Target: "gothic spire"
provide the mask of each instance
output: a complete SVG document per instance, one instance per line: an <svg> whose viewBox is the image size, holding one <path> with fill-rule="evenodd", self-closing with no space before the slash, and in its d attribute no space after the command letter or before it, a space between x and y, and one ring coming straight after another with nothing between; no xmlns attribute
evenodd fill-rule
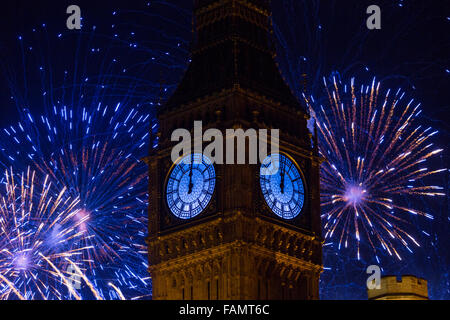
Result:
<svg viewBox="0 0 450 320"><path fill-rule="evenodd" d="M275 61L275 50L271 38L271 16L270 1L266 0L194 0L194 41L192 55L192 61L179 86L167 103L167 107L172 109L209 95L237 87L265 97L297 109L302 107L283 79Z"/></svg>

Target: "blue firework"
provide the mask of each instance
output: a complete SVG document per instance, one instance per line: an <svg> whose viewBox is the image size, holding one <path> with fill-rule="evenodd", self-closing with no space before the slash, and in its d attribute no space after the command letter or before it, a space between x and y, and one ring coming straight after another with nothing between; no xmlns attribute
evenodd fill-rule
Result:
<svg viewBox="0 0 450 320"><path fill-rule="evenodd" d="M145 164L140 160L147 152L150 132L148 128L149 114L141 113L138 106L127 108L118 103L112 106L99 104L95 107L78 109L65 106L54 106L52 114L35 118L27 111L25 120L2 131L5 141L14 142L3 150L13 150L3 156L12 163L22 166L30 164L43 174L47 174L57 187L66 188L68 196L79 199L78 210L73 219L82 235L73 246L88 247L79 258L85 274L90 275L102 295L102 288L112 281L125 292L149 295L149 281L147 273L145 237L146 231L147 188L148 182Z"/></svg>

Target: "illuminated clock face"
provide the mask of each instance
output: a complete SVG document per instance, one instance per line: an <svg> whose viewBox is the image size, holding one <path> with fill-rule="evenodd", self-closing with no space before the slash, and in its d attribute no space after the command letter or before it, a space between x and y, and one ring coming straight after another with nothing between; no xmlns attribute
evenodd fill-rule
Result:
<svg viewBox="0 0 450 320"><path fill-rule="evenodd" d="M286 219L293 219L299 215L303 207L305 197L304 184L299 170L295 164L286 156L282 154L274 154L267 157L262 163L260 171L260 182L262 193L267 204L274 213L281 218Z"/></svg>
<svg viewBox="0 0 450 320"><path fill-rule="evenodd" d="M193 154L184 157L175 165L168 178L166 190L166 197L168 206L171 212L177 217L181 219L190 219L198 215L205 210L211 199L215 188L216 178L215 170L213 164L206 156L199 154Z"/></svg>

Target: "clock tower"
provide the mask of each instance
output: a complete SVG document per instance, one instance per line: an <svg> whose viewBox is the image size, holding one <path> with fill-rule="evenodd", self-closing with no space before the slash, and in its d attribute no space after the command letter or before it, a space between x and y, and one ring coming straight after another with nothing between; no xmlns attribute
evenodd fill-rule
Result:
<svg viewBox="0 0 450 320"><path fill-rule="evenodd" d="M218 300L319 299L319 277L322 270L322 245L320 211L319 172L320 160L316 144L307 127L308 114L284 81L275 62L275 50L271 38L271 17L270 0L194 0L194 24L195 32L191 63L177 89L168 101L159 111L158 118L160 126L158 148L152 151L147 160L149 167L149 234L148 238L149 262L153 288L153 299ZM171 142L172 132L181 128L194 132L194 121L202 121L204 131L213 128L223 133L224 141L231 138L226 134L227 129L279 129L279 153L270 155L258 164L218 164L199 152L186 155L174 163L171 159L172 148L179 142ZM279 158L279 169L276 174L264 175L263 169ZM200 145L201 141L193 139L193 146Z"/></svg>

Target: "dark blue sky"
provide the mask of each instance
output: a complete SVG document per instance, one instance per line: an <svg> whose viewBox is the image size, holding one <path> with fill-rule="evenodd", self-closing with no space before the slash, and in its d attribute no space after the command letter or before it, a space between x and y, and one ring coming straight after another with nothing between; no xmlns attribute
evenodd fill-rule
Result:
<svg viewBox="0 0 450 320"><path fill-rule="evenodd" d="M387 77L395 78L398 84L406 89L410 86L415 86L414 97L422 102L430 117L434 119L447 119L449 111L448 69L450 68L448 59L449 45L448 35L450 20L449 8L445 6L445 1L376 1L382 10L382 31L368 31L365 27L366 7L374 1L322 1L319 6L317 1L285 0L274 2L274 20L276 33L284 38L279 49L279 55L283 71L289 82L294 82L298 72L292 65L288 65L283 58L288 57L289 63L293 64L295 59L305 56L308 60L302 68L309 73L309 83L317 82L317 78L336 70L343 72L357 65L368 66L370 74L382 79ZM126 25L131 31L133 22L143 28L158 28L174 37L178 36L184 41L189 42L189 33L170 28L174 25L158 25L159 21L149 16L135 16L120 13L133 11L148 12L170 19L178 19L180 14L173 15L169 6L158 5L158 3L170 3L175 5L171 8L181 8L186 15L176 22L187 30L191 29L188 15L191 8L191 0L161 1L119 1L75 1L81 8L86 22L85 30L96 24L99 33L112 34L111 24ZM0 45L3 63L16 67L20 66L17 36L22 34L25 38L32 35L32 29L40 26L45 22L49 37L59 32L68 33L65 27L66 7L74 1L42 1L34 2L20 0L10 1L2 6L0 25ZM137 41L158 41L159 33L136 34ZM79 42L66 43L64 48L57 55L62 56L75 51ZM2 101L9 95L2 89L1 95ZM320 24L320 35L316 32ZM448 129L445 123L439 124ZM111 15L116 10L117 16ZM7 114L14 114L7 109Z"/></svg>

